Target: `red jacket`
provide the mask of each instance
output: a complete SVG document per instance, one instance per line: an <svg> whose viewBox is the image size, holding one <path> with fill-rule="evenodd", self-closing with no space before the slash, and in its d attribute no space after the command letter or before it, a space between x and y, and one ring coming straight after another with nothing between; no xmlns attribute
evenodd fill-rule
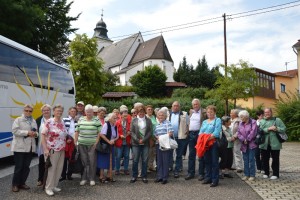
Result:
<svg viewBox="0 0 300 200"><path fill-rule="evenodd" d="M211 134L200 134L198 137L197 143L195 147L196 149L196 153L199 158L203 157L206 151L214 144L215 140L216 139L209 140L208 142L208 139L213 135Z"/></svg>
<svg viewBox="0 0 300 200"><path fill-rule="evenodd" d="M115 146L117 147L121 147L123 143L123 139L120 136L123 135L122 119L120 119L116 122L117 132L119 136L119 137L117 141L115 142ZM130 131L131 120L131 116L129 115L128 115L126 120L127 120L126 126L126 130L127 132ZM131 144L131 135L127 135L126 138L126 143L129 147Z"/></svg>

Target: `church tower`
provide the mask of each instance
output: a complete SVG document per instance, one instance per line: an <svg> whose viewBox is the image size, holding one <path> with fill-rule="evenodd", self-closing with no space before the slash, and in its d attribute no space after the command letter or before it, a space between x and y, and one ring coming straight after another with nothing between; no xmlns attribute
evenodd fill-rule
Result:
<svg viewBox="0 0 300 200"><path fill-rule="evenodd" d="M111 41L107 35L107 31L108 32L106 24L103 20L103 10L102 8L102 12L100 21L97 22L96 27L94 30L94 34L93 37L97 38L98 50L100 50L104 47L111 45L113 43L112 39Z"/></svg>

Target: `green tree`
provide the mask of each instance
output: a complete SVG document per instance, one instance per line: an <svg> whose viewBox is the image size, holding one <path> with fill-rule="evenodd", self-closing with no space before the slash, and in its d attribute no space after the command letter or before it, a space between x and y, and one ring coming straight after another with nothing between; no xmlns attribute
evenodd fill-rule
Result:
<svg viewBox="0 0 300 200"><path fill-rule="evenodd" d="M251 64L242 60L240 60L238 64L233 64L227 67L227 77L218 75L215 85L218 87L211 90L206 93L206 96L215 98L216 99L224 101L226 99L232 100L235 108L236 108L236 99L242 99L246 100L250 97L253 97L257 91L259 87L255 84L257 77L255 71ZM221 66L223 69L224 67L222 64Z"/></svg>
<svg viewBox="0 0 300 200"><path fill-rule="evenodd" d="M130 78L129 82L133 85L137 94L141 96L142 97L161 97L165 95L165 83L167 79L167 78L164 72L156 65L152 66L147 66L144 70L139 72Z"/></svg>
<svg viewBox="0 0 300 200"><path fill-rule="evenodd" d="M183 61L181 62L180 62L178 70L175 73L174 71L173 77L175 81L180 82L187 83L185 84L190 85L191 81L192 67L187 64L186 57L183 57Z"/></svg>
<svg viewBox="0 0 300 200"><path fill-rule="evenodd" d="M104 72L103 72L107 79L106 80L104 83L104 90L105 92L114 91L116 90L116 86L119 82L120 83L119 77L111 72L112 71L106 71Z"/></svg>
<svg viewBox="0 0 300 200"><path fill-rule="evenodd" d="M0 34L48 56L59 63L66 63L66 58L69 54L68 49L68 41L69 43L68 35L75 32L77 28L71 28L71 22L77 20L80 14L75 17L68 16L71 6L73 2L67 3L67 0L21 0L12 0L8 1L4 0L0 0Z"/></svg>
<svg viewBox="0 0 300 200"><path fill-rule="evenodd" d="M93 104L96 104L99 100L104 91L104 84L107 80L103 71L103 61L97 58L97 43L95 38L89 39L86 34L81 35L77 34L74 40L70 44L71 56L67 59L74 77L76 89L76 99Z"/></svg>
<svg viewBox="0 0 300 200"><path fill-rule="evenodd" d="M193 78L195 83L195 87L205 87L210 89L214 87L214 82L216 81L216 77L213 70L210 70L207 63L205 56L204 54L201 60L199 58L197 65L196 70L195 68L195 73L193 73L194 77Z"/></svg>

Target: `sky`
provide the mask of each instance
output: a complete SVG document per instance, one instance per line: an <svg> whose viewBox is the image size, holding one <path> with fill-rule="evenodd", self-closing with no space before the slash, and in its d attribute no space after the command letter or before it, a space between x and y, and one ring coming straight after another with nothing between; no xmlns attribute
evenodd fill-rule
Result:
<svg viewBox="0 0 300 200"><path fill-rule="evenodd" d="M103 19L107 26L108 32L108 37L114 41L119 41L118 36L129 35L141 32L145 41L158 36L162 34L174 62L174 67L178 68L179 64L185 56L189 64L196 66L198 61L204 54L210 68L220 64L224 64L224 25L222 16L225 12L227 16L226 26L227 44L227 64L235 64L241 59L250 63L255 67L271 72L278 72L297 68L296 54L293 51L292 47L300 38L300 0L292 4L286 4L296 0L227 0L223 1L217 0L105 0L74 0L69 15L74 16L81 13L79 19L71 24L73 28L78 28L77 34L87 33L88 37L92 37L97 23L101 18L102 8L103 10ZM279 7L273 7L276 9L294 5L294 7L283 9L277 11L256 15L241 17L246 14L236 14L245 12L278 5L285 4L287 5ZM183 28L179 30L168 31L162 28L192 23L197 22L189 25L195 25L189 28ZM216 18L214 23L199 25L196 24L212 21L202 21L210 18ZM158 31L144 33L142 32L158 29ZM69 39L73 39L76 35L72 34ZM150 33L156 33L151 35L146 35Z"/></svg>

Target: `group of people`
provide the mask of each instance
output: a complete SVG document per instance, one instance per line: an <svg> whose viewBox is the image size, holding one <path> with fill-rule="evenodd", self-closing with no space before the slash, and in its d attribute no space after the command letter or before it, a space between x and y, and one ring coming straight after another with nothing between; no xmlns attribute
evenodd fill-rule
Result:
<svg viewBox="0 0 300 200"><path fill-rule="evenodd" d="M270 108L257 112L257 120L250 118L249 113L245 110L240 111L235 109L231 110L230 116L216 117L216 107L212 105L202 108L199 99L192 99L192 108L188 112L182 111L178 101L174 101L170 110L166 107L155 109L150 105L144 105L140 103L135 104L130 114L126 104L108 114L104 107L93 106L80 101L74 107L70 107L66 119L62 116L64 109L61 105L50 106L46 104L41 107L42 115L35 121L32 117L33 107L29 105L24 105L23 114L14 121L12 129L13 136L12 149L14 153L15 167L12 183L12 191L17 192L21 189L30 189L26 182L30 170L29 166L32 158L32 152L37 152L39 157L39 165L38 186L44 186L46 194L50 196L62 190L58 186L59 181L72 180L72 170L74 163L74 155L78 150L83 167L80 184L95 186L96 174L99 174L100 183L115 182L114 176L123 173L131 176L130 183L135 183L140 176L143 183L148 183L147 170L156 171L155 183L167 184L172 170L174 178L179 178L180 173L183 169L183 156L187 146L189 151L187 175L184 180L194 179L197 174L199 181L212 187L218 186L220 178L226 177L231 178L230 170L236 169L238 173L244 171L243 180L253 181L257 170L264 173L263 178L279 179L279 153L282 146L275 135L279 131L285 131L285 126L281 120L273 116ZM177 149L167 148L162 148L162 143L166 142L166 138L173 138L178 144ZM264 131L265 141L258 146L255 142L258 127ZM272 156L272 167L273 173L270 177L269 162L270 156ZM131 174L129 170L130 151L133 159ZM226 137L226 146L221 147L221 137ZM44 174L47 163L51 163L51 167L47 168L47 175ZM121 172L121 160L125 170ZM198 161L199 167L196 173L196 161ZM107 150L98 150L99 146Z"/></svg>

